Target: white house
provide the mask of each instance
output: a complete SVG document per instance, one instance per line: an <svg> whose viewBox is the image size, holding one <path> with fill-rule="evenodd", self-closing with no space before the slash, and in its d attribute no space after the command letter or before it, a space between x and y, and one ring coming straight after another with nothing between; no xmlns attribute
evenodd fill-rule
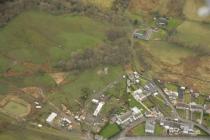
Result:
<svg viewBox="0 0 210 140"><path fill-rule="evenodd" d="M47 123L52 123L55 118L57 117L57 113L53 112L48 116L48 118L46 120Z"/></svg>
<svg viewBox="0 0 210 140"><path fill-rule="evenodd" d="M93 116L97 116L99 112L100 112L102 108L105 103L104 102L100 102L97 107L93 114Z"/></svg>

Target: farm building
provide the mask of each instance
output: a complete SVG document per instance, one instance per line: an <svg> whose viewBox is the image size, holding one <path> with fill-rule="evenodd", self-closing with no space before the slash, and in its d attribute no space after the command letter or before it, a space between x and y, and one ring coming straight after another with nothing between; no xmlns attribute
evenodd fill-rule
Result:
<svg viewBox="0 0 210 140"><path fill-rule="evenodd" d="M48 118L46 120L47 123L51 124L56 117L57 117L57 113L53 112L48 116Z"/></svg>

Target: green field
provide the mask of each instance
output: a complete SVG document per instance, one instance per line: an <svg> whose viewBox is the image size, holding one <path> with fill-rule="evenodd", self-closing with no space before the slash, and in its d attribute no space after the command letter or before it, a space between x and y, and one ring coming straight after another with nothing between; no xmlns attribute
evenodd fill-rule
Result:
<svg viewBox="0 0 210 140"><path fill-rule="evenodd" d="M20 129L21 125L20 127L14 126L11 127L14 129L8 130L4 130L4 131L0 133L0 139L5 140L39 140L80 140L82 139L81 136L77 135L79 134L75 132L75 133L70 132L68 133L62 132L54 129L46 128L39 129L35 128L22 128ZM15 130L15 134L14 132Z"/></svg>
<svg viewBox="0 0 210 140"><path fill-rule="evenodd" d="M3 110L10 114L16 115L19 116L23 114L27 113L27 107L23 105L13 101L8 102L4 107Z"/></svg>
<svg viewBox="0 0 210 140"><path fill-rule="evenodd" d="M145 108L137 101L133 98L134 97L130 95L128 98L128 103L130 108L137 107L139 107L137 108L144 110L142 112L146 111L145 110Z"/></svg>
<svg viewBox="0 0 210 140"><path fill-rule="evenodd" d="M179 46L165 42L166 41L151 41L145 44L145 45L148 50L152 55L153 56L157 59L163 62L174 65L177 64L178 64L182 61L180 60L189 56L191 56L195 54L192 50L185 48L183 48Z"/></svg>
<svg viewBox="0 0 210 140"><path fill-rule="evenodd" d="M162 136L164 132L165 129L161 126L158 124L156 124L155 127L155 135L158 136Z"/></svg>
<svg viewBox="0 0 210 140"><path fill-rule="evenodd" d="M186 21L180 25L177 29L178 33L175 36L179 42L187 45L191 45L193 46L200 47L200 49L207 50L209 51L210 49L210 42L209 38L210 34L210 26L208 24L204 24L195 22Z"/></svg>
<svg viewBox="0 0 210 140"><path fill-rule="evenodd" d="M99 134L105 138L109 138L119 133L120 131L120 127L116 124L109 124L111 123L108 124L103 128Z"/></svg>
<svg viewBox="0 0 210 140"><path fill-rule="evenodd" d="M5 27L0 29L0 44L4 44L0 48L0 52L5 52L0 54L0 72L5 71L9 67L13 66L13 61L21 62L25 61L39 64L43 63L47 63L52 64L56 63L60 60L70 57L72 52L76 51L80 51L85 48L95 47L102 42L105 38L105 32L108 28L107 23L103 22L98 22L94 20L87 17L81 16L76 16L68 14L64 15L57 16L47 13L39 11L27 11L19 15L10 22Z"/></svg>
<svg viewBox="0 0 210 140"><path fill-rule="evenodd" d="M73 107L73 111L74 110L79 107L76 101L77 100L84 94L82 90L82 89L86 88L90 89L92 95L94 90L97 92L101 90L107 85L114 80L118 79L123 73L123 71L121 67L109 67L109 73L106 75L98 75L97 72L100 68L93 69L87 70L81 73L74 75L76 74L69 74L69 75L66 80L66 84L61 85L58 89L54 91L54 93L49 95L49 99L55 103L57 104L64 103L65 103Z"/></svg>
<svg viewBox="0 0 210 140"><path fill-rule="evenodd" d="M168 90L177 91L178 88L177 85L176 85L172 83L166 83L165 82L164 87L168 89Z"/></svg>
<svg viewBox="0 0 210 140"><path fill-rule="evenodd" d="M146 124L142 123L138 125L132 129L129 133L130 134L133 136L145 136L145 125Z"/></svg>

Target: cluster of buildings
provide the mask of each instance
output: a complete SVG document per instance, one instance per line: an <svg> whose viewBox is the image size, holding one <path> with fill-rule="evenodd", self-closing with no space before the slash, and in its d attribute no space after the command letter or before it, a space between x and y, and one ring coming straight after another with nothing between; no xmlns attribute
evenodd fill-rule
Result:
<svg viewBox="0 0 210 140"><path fill-rule="evenodd" d="M153 120L146 120L145 127L145 133L150 134L154 134L155 132L155 126L156 122Z"/></svg>
<svg viewBox="0 0 210 140"><path fill-rule="evenodd" d="M105 102L97 100L98 99L92 99L92 103L96 104L97 106L93 114L93 116L97 117L103 106L104 106Z"/></svg>
<svg viewBox="0 0 210 140"><path fill-rule="evenodd" d="M164 28L168 25L169 19L168 17L154 17L154 21L157 26L163 28Z"/></svg>
<svg viewBox="0 0 210 140"><path fill-rule="evenodd" d="M189 111L192 113L195 112L199 112L200 114L200 119L196 120L197 121L201 124L203 119L203 113L210 113L210 106L208 105L204 105L198 104L194 102L191 101L187 103L184 100L184 96L187 96L184 94L188 94L191 95L187 98L191 98L190 100L194 98L194 99L198 99L200 95L196 92L192 92L194 91L192 90L191 89L189 93L186 93L186 89L183 85L182 87L177 88L177 91L168 90L166 87L164 90L165 94L167 95L170 101L174 104L175 108L180 110ZM193 120L192 115L193 114L189 115L189 116L186 114L187 115L186 117L187 119L190 116L190 119Z"/></svg>
<svg viewBox="0 0 210 140"><path fill-rule="evenodd" d="M145 29L140 31L136 31L133 33L133 37L137 39L145 40L149 41L147 40L150 40L151 37L153 33L153 32L157 32L158 28L163 28L167 27L169 20L169 18L167 17L156 17L155 16L154 21L157 27L153 29L154 28Z"/></svg>
<svg viewBox="0 0 210 140"><path fill-rule="evenodd" d="M151 28L147 30L143 30L140 32L135 32L133 33L133 37L137 39L148 40L150 40L151 37L153 32L153 28L152 30Z"/></svg>
<svg viewBox="0 0 210 140"><path fill-rule="evenodd" d="M149 96L153 94L155 97L158 93L155 86L151 83L149 83L142 88L140 88L136 90L132 93L132 95L134 98L135 99L138 101L143 101L144 100Z"/></svg>
<svg viewBox="0 0 210 140"><path fill-rule="evenodd" d="M35 106L36 109L41 109L42 107L40 103L36 101L34 102Z"/></svg>
<svg viewBox="0 0 210 140"><path fill-rule="evenodd" d="M54 112L50 112L52 113L46 118L46 122L52 126L57 126L58 125L63 128L66 128L68 130L72 130L72 122L66 117L62 117L58 116L58 114Z"/></svg>
<svg viewBox="0 0 210 140"><path fill-rule="evenodd" d="M186 123L180 122L176 120L171 120L164 119L160 120L160 126L164 127L168 132L169 135L195 135L195 131L194 126L192 123Z"/></svg>
<svg viewBox="0 0 210 140"><path fill-rule="evenodd" d="M124 113L117 115L116 115L111 119L119 125L123 127L125 127L129 125L131 123L143 117L143 115L141 111L141 110L136 107L131 108L129 111L128 111Z"/></svg>

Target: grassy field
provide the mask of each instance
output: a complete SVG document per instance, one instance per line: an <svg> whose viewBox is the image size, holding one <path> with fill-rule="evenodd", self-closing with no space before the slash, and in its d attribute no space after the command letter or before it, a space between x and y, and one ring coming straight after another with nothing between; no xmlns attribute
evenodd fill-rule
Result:
<svg viewBox="0 0 210 140"><path fill-rule="evenodd" d="M174 65L177 64L179 64L181 61L181 59L185 58L194 54L194 52L189 49L183 48L179 46L165 42L166 41L151 41L147 43L146 42L145 46L152 55L153 56L157 59L163 62Z"/></svg>
<svg viewBox="0 0 210 140"><path fill-rule="evenodd" d="M137 107L139 107L137 108L144 110L142 112L146 111L145 110L145 108L137 101L133 98L134 97L130 95L128 99L129 106L130 108Z"/></svg>
<svg viewBox="0 0 210 140"><path fill-rule="evenodd" d="M80 140L83 138L76 133L72 133L72 132L67 133L63 132L48 128L36 129L38 128L21 128L16 126L12 126L12 130L7 130L0 133L0 139L5 140L23 140L21 139L30 140ZM14 132L15 130L15 134Z"/></svg>
<svg viewBox="0 0 210 140"><path fill-rule="evenodd" d="M179 25L177 29L178 33L175 36L180 42L185 44L192 45L200 45L198 46L202 48L200 49L209 50L210 50L210 42L209 38L210 34L210 26L201 23L195 22L185 21L180 26Z"/></svg>
<svg viewBox="0 0 210 140"><path fill-rule="evenodd" d="M177 91L178 88L177 85L176 85L172 83L166 83L165 82L164 87L168 89L168 90Z"/></svg>
<svg viewBox="0 0 210 140"><path fill-rule="evenodd" d="M109 138L115 135L120 132L120 127L116 124L109 124L111 123L108 124L103 128L99 134L105 138Z"/></svg>
<svg viewBox="0 0 210 140"><path fill-rule="evenodd" d="M109 9L112 7L112 4L114 0L81 0L85 3L88 4L92 4L98 7L98 8Z"/></svg>
<svg viewBox="0 0 210 140"><path fill-rule="evenodd" d="M5 109L3 110L9 113L9 114L13 114L18 116L23 114L27 113L27 107L18 103L14 102L15 101L11 101L9 102L5 105L3 109Z"/></svg>
<svg viewBox="0 0 210 140"><path fill-rule="evenodd" d="M60 60L66 58L70 56L72 52L81 50L85 48L95 47L102 42L105 37L104 33L108 27L106 23L101 23L86 17L80 16L75 16L67 14L65 15L55 16L44 12L36 11L28 11L22 13L10 22L5 27L0 29L0 44L4 44L0 48L0 52L5 52L2 54L0 53L0 71L4 71L10 66L11 66L13 61L26 61L34 63L51 63L49 64L55 63Z"/></svg>
<svg viewBox="0 0 210 140"><path fill-rule="evenodd" d="M84 72L80 73L76 75L75 74L71 74L67 77L66 82L66 84L61 85L54 93L49 95L49 99L55 103L57 104L64 103L76 108L76 105L78 108L78 104L76 102L83 94L82 90L83 88L87 88L90 89L92 95L94 90L96 91L96 92L101 90L107 85L114 80L118 79L123 73L123 71L121 67L109 67L109 73L106 75L99 75L98 76L97 71L101 69L99 68L88 70L87 70Z"/></svg>
<svg viewBox="0 0 210 140"><path fill-rule="evenodd" d="M129 133L131 136L144 136L145 134L145 125L146 124L142 123L138 125L132 129Z"/></svg>
<svg viewBox="0 0 210 140"><path fill-rule="evenodd" d="M29 86L34 86L47 87L51 87L55 86L55 83L53 79L47 74L34 74L36 75L26 76L9 77L1 77L0 81L2 88L0 91L5 91L1 93L4 94L4 92L8 91L9 87L12 86L20 87L21 88Z"/></svg>
<svg viewBox="0 0 210 140"><path fill-rule="evenodd" d="M164 132L164 128L158 124L156 124L155 127L155 133L153 133L157 136L162 136Z"/></svg>

